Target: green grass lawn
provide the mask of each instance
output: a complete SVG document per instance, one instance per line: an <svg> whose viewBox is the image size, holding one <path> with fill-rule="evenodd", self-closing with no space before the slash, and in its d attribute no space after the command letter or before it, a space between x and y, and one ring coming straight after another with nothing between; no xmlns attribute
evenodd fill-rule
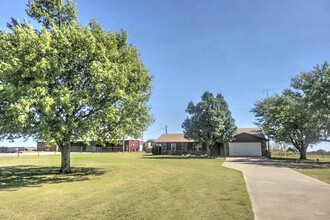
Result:
<svg viewBox="0 0 330 220"><path fill-rule="evenodd" d="M74 173L68 176L56 174L60 161L60 155L54 155L10 157L0 157L0 200L2 204L0 211L1 219L253 219L252 209L243 178L240 172L222 167L223 159L185 159L173 157L160 157L131 153L113 153L111 154L72 154L71 159Z"/></svg>
<svg viewBox="0 0 330 220"><path fill-rule="evenodd" d="M329 184L330 184L330 168L310 168L312 169L304 168L294 168L294 170L306 175L307 175L320 180Z"/></svg>
<svg viewBox="0 0 330 220"><path fill-rule="evenodd" d="M299 154L297 153L287 153L285 156L284 152L280 152L281 154L277 153L279 152L275 152L273 153L272 154L272 159L277 160L286 161L291 165L289 165L293 170L320 180L329 184L330 184L330 155L324 155L320 154L318 155L312 154L307 154L308 161L300 161L299 158ZM316 162L318 158L319 162Z"/></svg>
<svg viewBox="0 0 330 220"><path fill-rule="evenodd" d="M290 152L286 153L284 152L272 151L272 158L277 159L299 159L299 153L294 153ZM310 161L316 161L318 158L320 162L330 162L330 155L324 154L325 155L319 154L311 154L307 152L307 159Z"/></svg>

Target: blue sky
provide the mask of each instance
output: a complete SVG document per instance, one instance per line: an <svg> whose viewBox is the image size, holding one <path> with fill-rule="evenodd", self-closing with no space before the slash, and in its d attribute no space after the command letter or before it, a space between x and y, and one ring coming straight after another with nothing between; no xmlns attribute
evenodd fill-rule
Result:
<svg viewBox="0 0 330 220"><path fill-rule="evenodd" d="M269 95L280 92L289 86L291 78L301 72L310 70L317 64L330 60L330 1L314 0L289 0L264 1L250 0L170 0L166 1L156 0L76 0L81 24L86 25L91 18L96 18L108 30L117 31L123 29L127 30L129 34L129 41L139 49L142 59L154 77L153 84L153 94L150 100L151 112L157 121L145 132L144 139L156 138L163 132L166 124L170 133L177 133L182 132L181 124L186 116L185 109L190 100L197 102L204 91L208 90L214 93L222 93L229 105L238 127L254 127L254 115L249 112L255 102L267 96L267 89ZM4 27L11 16L32 21L24 12L26 0L6 1L0 0L0 28ZM330 150L330 144L324 144L313 149L321 147ZM22 145L31 145L31 142L24 143L16 142Z"/></svg>

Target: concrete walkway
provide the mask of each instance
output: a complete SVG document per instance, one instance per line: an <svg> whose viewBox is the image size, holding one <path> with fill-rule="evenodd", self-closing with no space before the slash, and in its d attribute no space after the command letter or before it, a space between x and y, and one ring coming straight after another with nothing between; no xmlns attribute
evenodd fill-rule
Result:
<svg viewBox="0 0 330 220"><path fill-rule="evenodd" d="M312 220L319 219L330 220L330 184L328 184L308 176L304 175L286 167L285 163L273 163L271 160L258 158L227 158L222 166L242 171L250 197L254 214L256 220L283 220L287 219Z"/></svg>

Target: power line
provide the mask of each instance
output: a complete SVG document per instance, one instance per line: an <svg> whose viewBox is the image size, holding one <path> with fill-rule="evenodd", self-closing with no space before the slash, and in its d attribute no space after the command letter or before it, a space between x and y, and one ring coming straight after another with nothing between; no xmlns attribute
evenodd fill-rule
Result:
<svg viewBox="0 0 330 220"><path fill-rule="evenodd" d="M158 130L145 133L143 134L152 134L163 130L165 128L162 128Z"/></svg>

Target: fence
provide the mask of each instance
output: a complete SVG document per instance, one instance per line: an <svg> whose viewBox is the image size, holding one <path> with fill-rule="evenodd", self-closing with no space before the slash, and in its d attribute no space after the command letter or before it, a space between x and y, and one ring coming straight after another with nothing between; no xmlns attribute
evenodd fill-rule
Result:
<svg viewBox="0 0 330 220"><path fill-rule="evenodd" d="M123 150L122 146L105 147L87 146L71 146L71 152L90 152L94 153L111 152L122 152Z"/></svg>

